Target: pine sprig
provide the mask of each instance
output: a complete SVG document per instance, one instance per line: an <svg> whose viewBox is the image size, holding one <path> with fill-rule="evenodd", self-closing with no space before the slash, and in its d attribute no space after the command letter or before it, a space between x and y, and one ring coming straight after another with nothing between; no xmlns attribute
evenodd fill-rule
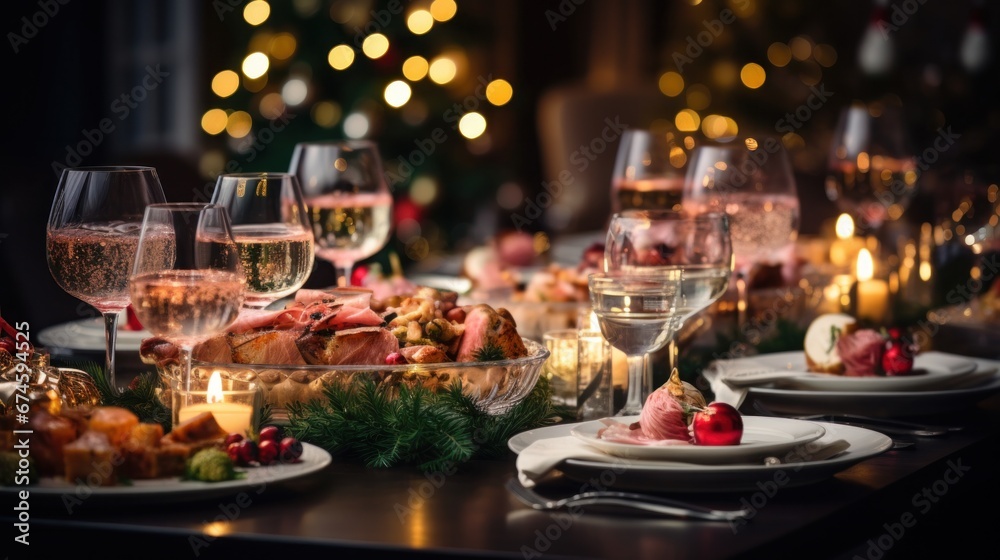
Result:
<svg viewBox="0 0 1000 560"><path fill-rule="evenodd" d="M116 406L130 410L139 418L140 422L161 424L166 432L170 430L172 424L170 410L161 402L158 394L163 388L162 382L158 374L151 372L141 373L130 386L124 389L116 386L102 367L92 362L87 362L74 367L83 370L93 378L101 398L101 405L106 406Z"/></svg>
<svg viewBox="0 0 1000 560"><path fill-rule="evenodd" d="M322 447L334 454L357 458L369 467L380 468L409 465L428 472L445 470L475 458L495 458L507 454L507 440L516 433L557 422L562 412L553 405L547 380L542 378L526 398L504 415L492 415L479 408L473 399L463 393L458 382L439 393L426 388L400 386L396 395L391 395L372 380L364 380L352 386L332 385L326 389L324 399L288 405L290 432L299 439Z"/></svg>

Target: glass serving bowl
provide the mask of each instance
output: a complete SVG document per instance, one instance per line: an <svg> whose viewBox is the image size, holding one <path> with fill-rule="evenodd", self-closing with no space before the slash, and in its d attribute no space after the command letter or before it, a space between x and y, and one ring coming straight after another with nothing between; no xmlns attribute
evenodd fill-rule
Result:
<svg viewBox="0 0 1000 560"><path fill-rule="evenodd" d="M256 381L262 392L265 403L270 405L273 419L278 422L287 420L287 406L292 403L303 403L324 397L325 388L335 383L353 383L367 379L375 381L378 387L393 397L402 386L421 386L436 391L445 391L456 381L460 383L464 393L470 397L486 412L497 415L507 412L531 392L538 379L543 365L550 353L545 346L533 340L522 338L529 354L522 358L484 362L451 362L427 364L387 365L289 365L192 362L192 375L194 380L207 380L216 370L224 377ZM172 386L169 381L176 378L178 371L174 366L157 366L168 387ZM169 403L171 398L166 388L160 398Z"/></svg>

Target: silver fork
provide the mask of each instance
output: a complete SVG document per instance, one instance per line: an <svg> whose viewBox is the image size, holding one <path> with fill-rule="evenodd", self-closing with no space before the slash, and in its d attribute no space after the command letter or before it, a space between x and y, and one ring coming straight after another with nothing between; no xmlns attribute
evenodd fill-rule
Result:
<svg viewBox="0 0 1000 560"><path fill-rule="evenodd" d="M658 496L630 492L608 491L591 491L579 493L562 499L553 499L547 498L526 487L516 477L509 480L506 487L520 500L534 509L542 511L552 511L575 506L597 505L602 506L620 506L682 519L693 519L711 521L733 521L747 517L750 513L747 509L731 510L717 510Z"/></svg>

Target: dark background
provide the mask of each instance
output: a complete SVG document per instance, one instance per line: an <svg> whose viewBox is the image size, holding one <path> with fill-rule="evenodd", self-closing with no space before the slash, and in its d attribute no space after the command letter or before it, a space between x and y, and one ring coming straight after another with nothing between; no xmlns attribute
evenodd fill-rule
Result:
<svg viewBox="0 0 1000 560"><path fill-rule="evenodd" d="M142 164L156 166L169 201L191 200L211 185L215 176L204 167L206 152L238 163L243 170L285 170L296 141L341 137L341 127L321 128L311 119L310 106L321 99L337 101L346 115L353 108L368 108L375 117L369 136L379 141L388 168L442 122L443 111L473 94L478 76L505 77L514 87L514 98L501 108L479 103L488 121L488 150L446 128L450 138L418 169L438 184L438 196L428 205L413 204L408 196L409 182L396 186L397 218L411 218L421 225L419 235L395 238L373 261L385 262L388 250L399 253L406 268L431 268L435 258L482 242L512 226L511 215L524 211L523 205L498 206L497 194L505 186L529 201L559 172L539 117L543 99L563 93L618 101L575 116L577 121L598 123L615 111L637 109L629 99L649 100L632 126L668 121L685 105L684 95L671 98L659 93L656 82L663 71L674 70L674 56L727 9L741 15L682 71L686 84L704 83L713 96L710 106L700 114L717 113L735 117L741 134L770 129L784 114L805 102L817 80L836 95L797 132L801 140L792 147L803 211L802 234L818 234L839 211L822 190L826 151L839 108L856 99L892 94L905 108L913 146L927 147L942 126L951 126L962 138L921 180L921 193L903 217L908 224L937 223L953 209L963 174L975 172L979 189L992 181L1000 114L997 105L997 13L978 14L993 42L991 64L975 73L961 66L958 53L974 7L973 2L926 2L893 32L897 60L888 76L868 77L857 66L857 48L874 9L871 2L798 2L791 0L687 1L589 0L486 2L458 1L458 15L419 38L407 33L402 15L384 26L393 48L381 62L359 56L350 70L337 74L324 62L332 45L351 42L355 32L330 20L331 0L271 2L271 18L258 28L251 28L240 15L246 1L70 1L63 5L53 0L5 2L1 20L4 84L0 106L5 124L0 155L0 314L9 321L29 321L33 330L96 313L57 288L47 271L43 233L57 178L52 162L66 163L67 146L78 145L106 117L117 125L79 165ZM218 70L237 69L255 32L290 32L299 40L295 56L285 66L273 66L271 91L303 61L310 65L310 97L299 107L289 108L290 123L251 161L223 136L210 136L199 127L201 115L212 106L251 112L256 132L268 125L255 108L260 97L243 90L223 101L213 95L209 83ZM380 98L385 83L399 76L399 63L413 53L429 57L447 47L466 51L470 63L461 80L442 88L424 81L412 85L428 114L418 125L404 123ZM767 46L801 37L836 50L836 62L824 67L808 58L779 68L768 63ZM579 180L580 188L566 197L583 197L600 218L607 207L607 181L614 150L607 150ZM170 74L127 118L120 120L111 103L157 65ZM767 70L767 81L760 89L714 83L713 70L756 62ZM551 235L601 229L601 220L583 218L557 228L543 218L528 228ZM14 53L10 33L23 34L25 21L43 10L43 4L60 8ZM351 2L365 13L386 8L387 2ZM330 279L330 268L318 262L315 284Z"/></svg>

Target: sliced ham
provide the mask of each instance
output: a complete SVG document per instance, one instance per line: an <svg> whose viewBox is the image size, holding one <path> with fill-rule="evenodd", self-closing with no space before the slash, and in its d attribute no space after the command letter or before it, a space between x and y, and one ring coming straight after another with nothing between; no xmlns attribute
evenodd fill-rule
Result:
<svg viewBox="0 0 1000 560"><path fill-rule="evenodd" d="M599 430L597 435L599 439L619 443L650 446L665 446L692 445L691 441L678 439L659 439L651 438L645 434L639 425L639 423L627 424L608 419L604 419L606 427Z"/></svg>
<svg viewBox="0 0 1000 560"><path fill-rule="evenodd" d="M315 332L330 330L336 331L347 330L362 327L379 327L383 325L384 321L380 315L367 306L363 308L344 305L325 314L321 317L311 322L309 330Z"/></svg>
<svg viewBox="0 0 1000 560"><path fill-rule="evenodd" d="M248 364L271 364L302 365L306 364L296 344L296 339L300 336L300 331L284 330L273 330L256 333L244 334L232 334L228 336L229 342L232 349L232 358L235 363Z"/></svg>
<svg viewBox="0 0 1000 560"><path fill-rule="evenodd" d="M384 365L386 356L391 353L400 351L398 339L389 331L380 327L368 327L345 330L334 333L307 332L296 340L296 344L302 356L307 363L321 365Z"/></svg>

